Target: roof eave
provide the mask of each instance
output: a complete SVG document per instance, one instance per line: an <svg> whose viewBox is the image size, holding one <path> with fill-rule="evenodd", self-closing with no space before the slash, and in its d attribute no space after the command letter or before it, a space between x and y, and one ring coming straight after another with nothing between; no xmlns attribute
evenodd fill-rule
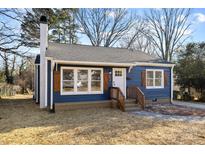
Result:
<svg viewBox="0 0 205 154"><path fill-rule="evenodd" d="M135 66L152 66L165 67L174 67L175 65L176 64L172 64L168 63L170 64L164 63L158 63L144 62L135 62L135 64L134 62Z"/></svg>
<svg viewBox="0 0 205 154"><path fill-rule="evenodd" d="M117 66L126 67L135 66L135 64L133 63L117 63L103 62L94 62L80 61L70 61L58 60L54 60L54 62L64 64L80 65L97 66Z"/></svg>

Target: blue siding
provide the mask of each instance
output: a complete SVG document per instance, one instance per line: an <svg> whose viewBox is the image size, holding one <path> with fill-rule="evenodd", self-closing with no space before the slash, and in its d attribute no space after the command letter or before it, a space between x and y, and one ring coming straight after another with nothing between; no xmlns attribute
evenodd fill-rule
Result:
<svg viewBox="0 0 205 154"><path fill-rule="evenodd" d="M127 75L127 86L131 86L133 85L138 86L144 93L147 101L148 100L152 100L157 98L158 99L162 99L171 98L171 70L170 68L162 67L157 67L139 66L135 66ZM141 86L141 72L147 69L163 69L166 73L167 71L168 77L168 83L166 87L165 88L157 89L146 89L145 87Z"/></svg>
<svg viewBox="0 0 205 154"><path fill-rule="evenodd" d="M102 94L93 94L77 95L60 95L60 92L54 92L53 97L53 101L56 103L73 102L77 102L90 101L105 100L108 100L109 98L109 90L107 91ZM112 85L112 68L110 67L103 67L103 71L106 72L110 72L109 87L113 86ZM58 65L58 70L60 70L60 67L63 66L69 66L67 65ZM93 67L91 66L83 66L86 67ZM77 66L80 67L84 67L82 66Z"/></svg>
<svg viewBox="0 0 205 154"><path fill-rule="evenodd" d="M171 98L171 76L170 78L171 72L171 68L163 67L155 67L141 66L137 66L133 68L132 69L129 73L127 71L127 87L132 86L134 85L139 87L144 93L146 98L146 100L161 99L166 99ZM168 83L166 87L161 89L146 89L146 88L141 86L141 72L147 69L163 69L168 75ZM103 93L105 94L95 94L75 95L60 95L60 92L54 92L53 95L53 100L55 103L74 102L92 101L103 100L108 100L109 98L109 91L107 91ZM113 86L112 85L112 67L104 67L103 66L104 72L110 72L109 87ZM69 66L74 67L70 65L61 65L59 63L57 68L59 71L61 67L64 66ZM77 66L80 67L93 67L91 66ZM48 77L48 81L50 80ZM48 85L48 89L50 88Z"/></svg>
<svg viewBox="0 0 205 154"><path fill-rule="evenodd" d="M51 62L52 61L48 60L47 65L47 103L49 107L50 105L51 97L50 99L51 93Z"/></svg>

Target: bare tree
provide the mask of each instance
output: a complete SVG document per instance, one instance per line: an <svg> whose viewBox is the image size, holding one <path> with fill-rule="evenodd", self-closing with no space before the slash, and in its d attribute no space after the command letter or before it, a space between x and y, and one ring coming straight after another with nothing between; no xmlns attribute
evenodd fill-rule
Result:
<svg viewBox="0 0 205 154"><path fill-rule="evenodd" d="M0 16L2 19L0 22L0 54L1 68L2 68L4 73L3 73L5 77L5 81L10 84L13 84L14 80L15 72L16 68L16 64L18 57L31 57L26 55L26 53L29 51L20 49L24 44L22 42L20 32L20 26L22 14L21 10L15 9L0 9Z"/></svg>
<svg viewBox="0 0 205 154"><path fill-rule="evenodd" d="M150 9L149 11L145 13L145 16L147 24L147 28L149 31L149 33L145 33L145 36L149 37L150 40L157 50L159 52L156 52L162 59L168 61L172 61L172 58L174 53L180 45L181 44L183 44L185 40L190 36L186 34L188 33L191 25L188 19L189 19L191 10L189 9Z"/></svg>
<svg viewBox="0 0 205 154"><path fill-rule="evenodd" d="M126 34L132 26L133 24L134 19L132 15L125 9L110 9L106 8L102 9L99 8L95 9L79 9L79 10L76 15L76 18L79 24L81 29L81 33L85 34L89 39L92 45L95 46L103 46L107 47L112 46L122 38L122 36Z"/></svg>
<svg viewBox="0 0 205 154"><path fill-rule="evenodd" d="M132 28L131 27L130 31L123 36L120 42L120 45L121 47L133 50L140 51L150 54L154 54L155 50L155 48L150 40L151 39L144 34L148 33L147 26L146 22L145 21L142 17L137 17Z"/></svg>

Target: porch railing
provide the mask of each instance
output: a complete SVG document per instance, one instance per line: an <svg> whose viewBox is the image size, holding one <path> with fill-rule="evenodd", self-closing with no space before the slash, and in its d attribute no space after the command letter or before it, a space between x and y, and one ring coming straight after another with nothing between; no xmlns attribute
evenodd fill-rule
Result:
<svg viewBox="0 0 205 154"><path fill-rule="evenodd" d="M119 87L111 87L110 90L110 98L117 101L118 103L119 109L124 112L125 112L125 97L123 93L122 92Z"/></svg>
<svg viewBox="0 0 205 154"><path fill-rule="evenodd" d="M145 107L145 95L144 94L139 87L133 86L132 87L128 87L127 90L127 97L130 98L136 99L136 102L139 103L139 104L143 110Z"/></svg>

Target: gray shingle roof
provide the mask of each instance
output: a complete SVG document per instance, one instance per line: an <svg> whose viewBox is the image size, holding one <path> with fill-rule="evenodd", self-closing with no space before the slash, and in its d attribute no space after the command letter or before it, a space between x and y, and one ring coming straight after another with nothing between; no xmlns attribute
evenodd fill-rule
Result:
<svg viewBox="0 0 205 154"><path fill-rule="evenodd" d="M53 57L55 61L56 60L69 61L74 61L93 62L97 62L118 63L123 63L142 62L160 62L160 60L148 54L138 51L132 51L127 49L121 48L100 47L96 47L87 45L73 45L67 44L53 43L49 43L49 45L46 52L46 56L49 57Z"/></svg>

